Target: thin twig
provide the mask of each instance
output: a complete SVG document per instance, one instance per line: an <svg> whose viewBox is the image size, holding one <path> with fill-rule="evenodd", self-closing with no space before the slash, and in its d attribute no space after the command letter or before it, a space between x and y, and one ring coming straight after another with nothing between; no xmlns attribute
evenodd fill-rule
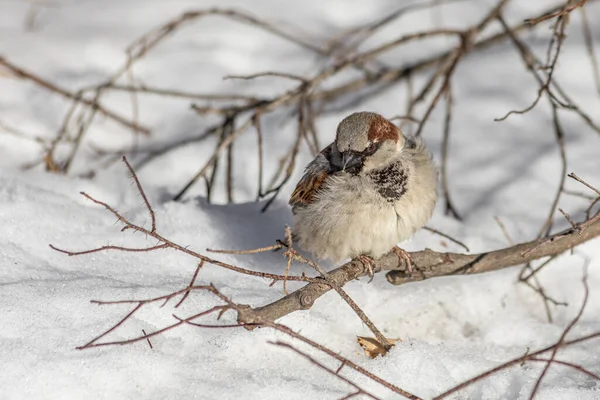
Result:
<svg viewBox="0 0 600 400"><path fill-rule="evenodd" d="M190 288L194 287L195 283L196 280L200 270L203 266L205 261L201 260L198 264L188 286L188 288ZM191 290L187 290L184 294L180 300L175 306L175 308L178 308L187 298L191 292Z"/></svg>
<svg viewBox="0 0 600 400"><path fill-rule="evenodd" d="M106 108L103 105L96 101L87 99L80 94L71 92L56 85L51 82L40 77L16 65L4 58L0 56L0 65L6 68L19 78L29 80L50 91L58 94L68 99L74 100L75 102L80 103L97 110L105 116L136 132L146 134L150 133L149 129L134 123Z"/></svg>
<svg viewBox="0 0 600 400"><path fill-rule="evenodd" d="M277 346L284 347L290 349L308 360L313 364L317 366L321 369L336 377L344 382L348 384L358 391L351 396L362 394L372 399L378 400L379 398L368 392L354 383L348 379L340 375L335 371L329 368L312 357L306 353L301 351L295 347L287 343L280 341L274 342L268 342ZM345 398L349 398L347 395Z"/></svg>
<svg viewBox="0 0 600 400"><path fill-rule="evenodd" d="M441 178L441 182L443 194L445 201L445 214L450 215L460 221L462 219L456 209L450 196L448 181L448 177L447 166L448 160L449 142L451 121L453 101L452 90L450 85L448 85L446 96L446 102L444 126L444 130L442 144Z"/></svg>
<svg viewBox="0 0 600 400"><path fill-rule="evenodd" d="M156 230L156 219L155 214L151 206L139 180L135 172L129 163L125 156L123 155L122 160L126 166L129 171L131 177L134 181L138 190L138 192L142 198L149 214L151 218L151 233L154 233Z"/></svg>
<svg viewBox="0 0 600 400"><path fill-rule="evenodd" d="M581 366L572 363L554 359L549 359L536 357L532 357L527 360L528 361L548 362L565 366L569 367L583 373L596 380L600 381L600 376L588 370Z"/></svg>
<svg viewBox="0 0 600 400"><path fill-rule="evenodd" d="M533 19L526 19L525 22L530 24L535 25L539 23L555 17L563 17L578 8L586 4L588 0L582 0L573 5L568 5L572 1L567 1L565 6L560 10L546 14L540 17Z"/></svg>
<svg viewBox="0 0 600 400"><path fill-rule="evenodd" d="M521 364L546 352L552 351L552 355L547 365L554 361L554 357L559 348L564 347L583 342L600 337L600 332L593 333L570 341L564 341L566 335L569 331L577 322L580 318L587 301L587 283L584 284L586 288L586 292L582 306L574 320L567 326L558 342L532 353L528 353L515 359L509 361L476 376L454 387L435 397L434 400L439 400L447 397L467 387L500 371L515 365ZM536 384L536 389L543 375L543 373ZM531 395L530 400L535 394L535 388ZM584 283L586 281L584 274Z"/></svg>
<svg viewBox="0 0 600 400"><path fill-rule="evenodd" d="M595 192L599 195L600 195L600 190L591 185L582 179L574 173L569 173L567 176L577 181L585 186L591 190Z"/></svg>
<svg viewBox="0 0 600 400"><path fill-rule="evenodd" d="M236 79L245 80L250 80L262 77L278 77L290 79L295 80L302 82L306 82L307 80L306 78L293 74L281 72L267 71L269 72L264 72L248 75L228 75L223 77L224 80Z"/></svg>
<svg viewBox="0 0 600 400"><path fill-rule="evenodd" d="M414 267L419 273L408 274L403 264L399 262L398 257L392 252L374 261L374 271L390 271L387 275L388 282L397 285L442 276L481 273L497 270L511 266L523 264L533 260L562 253L588 240L600 236L600 211L594 219L581 222L578 225L586 227L579 233L571 228L544 239L539 239L498 250L476 254L440 253L428 249L410 253ZM246 311L244 317L250 319L239 322L251 322L255 319L273 321L295 311L309 309L319 297L331 290L330 286L322 282L320 283L311 283L270 304ZM367 274L364 266L360 261L354 260L343 265L328 273L328 277L340 287L351 281Z"/></svg>
<svg viewBox="0 0 600 400"><path fill-rule="evenodd" d="M171 248L191 256L201 261L243 274L266 278L273 280L279 281L284 279L310 282L319 281L323 281L317 279L304 276L291 276L287 277L280 275L254 271L236 266L212 259L192 250L187 247L182 246L162 236L154 230L149 230L133 223L124 217L109 205L96 199L84 192L79 192L85 197L94 203L103 207L112 214L124 225L122 231L130 229L156 239L161 244L148 248L139 248L135 249L118 246L104 246L83 251L75 252L62 249L50 244L50 247L55 250L70 255L80 255L93 253L108 250L118 250L140 252L145 252L158 249ZM139 182L134 170L128 164L128 169L136 181ZM140 183L137 189L144 199L145 195ZM146 197L145 203L149 210L152 210ZM152 211L151 215L154 215Z"/></svg>
<svg viewBox="0 0 600 400"><path fill-rule="evenodd" d="M594 79L596 86L596 90L600 96L600 70L598 60L596 54L591 31L587 15L586 8L580 8L582 21L582 28L587 52L590 59Z"/></svg>
<svg viewBox="0 0 600 400"><path fill-rule="evenodd" d="M365 313L343 289L336 282L336 281L330 278L328 273L321 267L313 261L301 255L292 248L292 233L290 228L286 226L286 235L288 246L288 250L283 254L291 260L299 261L306 264L318 272L324 279L352 309L371 331L383 347L387 349L391 348L392 345L375 325L367 316Z"/></svg>
<svg viewBox="0 0 600 400"><path fill-rule="evenodd" d="M550 358L536 382L530 395L529 399L532 400L537 392L542 381L554 359L557 353L559 348L563 345L566 337L571 330L577 323L580 319L584 311L588 301L589 295L589 289L587 279L587 271L584 271L584 275L582 280L584 291L584 298L581 306L577 315L565 329L554 347L551 353Z"/></svg>
<svg viewBox="0 0 600 400"><path fill-rule="evenodd" d="M466 252L470 252L470 250L468 246L462 242L455 238L434 228L433 228L426 226L421 229L423 229L442 237L445 238L458 245L465 249Z"/></svg>

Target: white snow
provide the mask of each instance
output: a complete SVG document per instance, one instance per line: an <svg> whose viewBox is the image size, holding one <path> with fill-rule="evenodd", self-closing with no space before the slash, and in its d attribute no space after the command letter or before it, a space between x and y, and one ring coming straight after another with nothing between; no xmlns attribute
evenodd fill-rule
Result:
<svg viewBox="0 0 600 400"><path fill-rule="evenodd" d="M351 392L351 388L293 352L268 343L279 339L293 344L335 370L339 362L270 329L206 329L183 326L152 338L152 349L145 343L75 350L123 318L133 305L93 305L90 300L140 299L167 294L186 286L196 267L195 259L169 249L145 253L105 252L71 258L52 250L48 244L75 251L106 245L152 246L156 242L125 232L109 212L78 195L81 190L115 207L136 222L149 227L149 217L121 162L112 164L90 179L80 177L101 164L92 149L119 153L132 147L132 134L113 122L99 116L91 128L69 175L49 174L40 166L25 171L20 168L40 159L44 149L34 141L0 131L0 398L5 399L167 399L195 398L202 399L335 399ZM387 336L403 338L385 358L368 359L356 342L356 336L372 334L333 291L317 301L311 310L292 313L279 321L415 395L430 398L496 365L556 342L581 306L583 265L587 266L590 297L586 310L569 338L600 331L600 240L595 239L558 258L538 275L548 294L569 307L552 307L554 322L548 322L540 296L518 281L519 267L473 276L443 277L393 288L381 274L369 285L366 279L349 283L345 289ZM449 165L450 190L464 222L444 216L441 201L429 225L457 237L476 252L504 247L508 243L493 217L500 217L515 242L534 239L547 215L559 182L560 161L547 100L543 99L535 110L494 123L509 110L528 106L537 93L537 84L508 42L467 56L459 65L453 83L455 101ZM105 80L125 61L125 47L145 32L190 9L217 7L243 9L318 43L361 24L376 20L400 5L393 1L260 1L56 0L51 2L6 0L0 3L0 56L72 91ZM248 131L236 143L235 204L225 205L225 192L218 190L211 205L204 200L204 185L195 185L182 203L169 200L195 174L213 152L214 139L189 144L137 169L156 214L160 234L206 255L205 248L243 249L269 245L281 237L292 216L286 201L311 154L304 145L293 178L266 214L254 200L258 169L254 134ZM324 63L314 53L252 27L218 17L205 17L174 34L134 67L135 78L153 86L198 92L273 96L291 88L294 82L276 78L223 82L223 75L278 71L311 76ZM0 74L0 122L32 136L53 139L71 103L32 84ZM141 148L150 150L197 135L218 119L199 116L189 109L189 101L139 95L140 121L154 131L151 138L141 140ZM580 13L573 13L556 78L597 124L600 105L582 35ZM441 26L462 28L479 20L495 1L464 1L405 16L364 43L364 50L404 34ZM600 137L571 112L561 110L569 170L600 187ZM197 283L214 285L237 302L259 307L282 297L282 286L208 265L201 270ZM529 363L507 369L460 392L456 398L485 399L527 399L544 363ZM127 339L175 323L172 315L189 316L220 303L210 293L195 293L177 310L173 300L163 308L149 304L108 338ZM538 399L592 399L600 397L600 383L575 370L553 364L538 393ZM354 110L372 110L388 116L405 114L406 85L395 85L379 95L320 117L318 123L321 145L332 141L336 122ZM281 111L264 118L266 181L294 139L294 126ZM254 255L215 255L216 259L258 271L283 273L286 262L279 252ZM420 60L448 46L449 38L398 48L380 58L393 65ZM600 373L600 352L597 339L559 351L558 357ZM513 24L546 8L547 1L511 2L504 16ZM444 104L439 105L423 134L439 161ZM421 231L404 248L462 251L458 246ZM112 92L102 103L128 117L132 113L130 95ZM343 374L381 398L400 397L346 368ZM589 201L564 194L558 205L580 220ZM548 24L523 36L543 55L549 34ZM593 22L600 18L600 7L592 2L586 6L596 43L600 43L600 32ZM358 75L350 70L325 83L329 86ZM586 193L585 187L568 180L567 188ZM34 10L36 23L30 30L25 22ZM556 213L556 230L569 225ZM296 264L292 273L310 270ZM422 85L430 72L415 78ZM234 322L230 312L222 323ZM497 23L488 32L501 31Z"/></svg>

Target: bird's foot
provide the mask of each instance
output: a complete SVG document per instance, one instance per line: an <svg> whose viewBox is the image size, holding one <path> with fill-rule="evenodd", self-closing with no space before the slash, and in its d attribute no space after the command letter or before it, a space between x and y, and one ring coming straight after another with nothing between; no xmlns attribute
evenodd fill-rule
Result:
<svg viewBox="0 0 600 400"><path fill-rule="evenodd" d="M395 245L392 249L393 252L398 256L399 260L402 264L405 264L409 275L412 275L413 271L413 264L412 259L409 253Z"/></svg>
<svg viewBox="0 0 600 400"><path fill-rule="evenodd" d="M375 261L371 258L365 255L359 255L357 260L361 261L368 271L368 275L370 278L368 282L369 283L371 283L374 277L374 273Z"/></svg>

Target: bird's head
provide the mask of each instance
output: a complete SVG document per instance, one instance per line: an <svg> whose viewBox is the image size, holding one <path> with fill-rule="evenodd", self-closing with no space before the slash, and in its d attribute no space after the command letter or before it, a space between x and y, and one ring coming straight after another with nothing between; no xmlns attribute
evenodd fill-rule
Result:
<svg viewBox="0 0 600 400"><path fill-rule="evenodd" d="M340 122L337 128L336 138L332 150L331 163L340 170L356 174L362 171L367 171L384 165L398 153L404 146L406 140L400 129L387 119L378 114L370 112L358 112L350 115Z"/></svg>

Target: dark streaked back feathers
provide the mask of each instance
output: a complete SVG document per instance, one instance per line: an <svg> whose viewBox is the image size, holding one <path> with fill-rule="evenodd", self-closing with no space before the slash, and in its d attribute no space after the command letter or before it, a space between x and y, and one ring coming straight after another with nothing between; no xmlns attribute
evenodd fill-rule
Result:
<svg viewBox="0 0 600 400"><path fill-rule="evenodd" d="M317 155L315 159L308 164L306 168L303 176L298 183L290 198L289 203L292 207L311 204L314 200L315 196L322 188L325 181L336 169L333 168L330 161L331 160L333 144L330 144Z"/></svg>

